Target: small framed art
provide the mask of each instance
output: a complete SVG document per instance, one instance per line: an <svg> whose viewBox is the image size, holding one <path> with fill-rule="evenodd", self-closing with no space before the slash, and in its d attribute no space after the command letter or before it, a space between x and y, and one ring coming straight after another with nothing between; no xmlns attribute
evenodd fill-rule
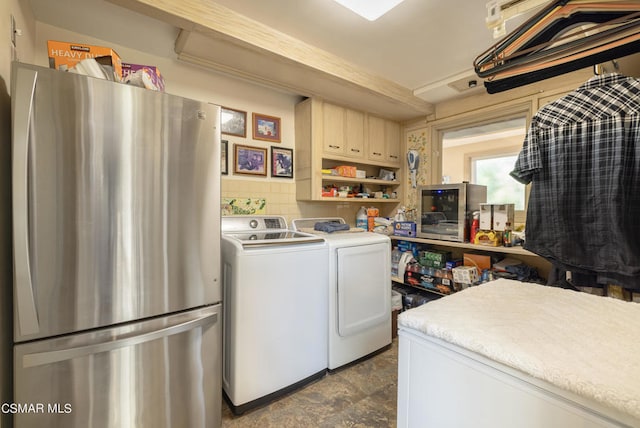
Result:
<svg viewBox="0 0 640 428"><path fill-rule="evenodd" d="M280 118L276 117L253 113L253 139L274 142L281 142Z"/></svg>
<svg viewBox="0 0 640 428"><path fill-rule="evenodd" d="M267 176L267 149L265 148L247 146L235 144L234 168L234 174L243 174L263 176Z"/></svg>
<svg viewBox="0 0 640 428"><path fill-rule="evenodd" d="M247 113L243 111L233 109L226 107L221 107L221 116L220 120L221 124L221 133L223 134L241 137L246 137L246 117Z"/></svg>
<svg viewBox="0 0 640 428"><path fill-rule="evenodd" d="M293 178L293 149L285 148L280 148L271 146L271 176L274 177Z"/></svg>
<svg viewBox="0 0 640 428"><path fill-rule="evenodd" d="M222 140L221 143L221 174L224 175L228 175L228 141L226 140Z"/></svg>

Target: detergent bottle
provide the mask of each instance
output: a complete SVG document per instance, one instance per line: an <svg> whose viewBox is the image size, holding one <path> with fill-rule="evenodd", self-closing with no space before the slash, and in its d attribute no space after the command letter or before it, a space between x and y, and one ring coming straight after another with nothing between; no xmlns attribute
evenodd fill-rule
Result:
<svg viewBox="0 0 640 428"><path fill-rule="evenodd" d="M356 227L361 229L368 230L368 219L365 207L363 205L357 213L356 218Z"/></svg>

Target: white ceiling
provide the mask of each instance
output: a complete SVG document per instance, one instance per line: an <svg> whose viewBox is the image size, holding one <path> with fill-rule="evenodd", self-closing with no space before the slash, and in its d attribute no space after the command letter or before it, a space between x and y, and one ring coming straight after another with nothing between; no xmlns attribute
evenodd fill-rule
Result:
<svg viewBox="0 0 640 428"><path fill-rule="evenodd" d="M348 60L365 69L415 91L438 82L463 74L472 74L473 59L495 42L485 24L486 10L486 0L406 0L376 21L370 22L331 0L270 0L266 1L244 0L216 0L220 4L308 43Z"/></svg>
<svg viewBox="0 0 640 428"><path fill-rule="evenodd" d="M447 85L460 79L466 87L466 81L475 78L472 60L495 42L485 23L487 0L406 0L376 21L370 22L331 0L214 0L219 4L245 16L340 57L369 72L397 83L413 91L416 96L431 103L463 95ZM175 56L173 46L178 30L165 23L142 16L103 0L30 0L37 20L162 56ZM526 17L522 16L507 22L507 31L511 30Z"/></svg>

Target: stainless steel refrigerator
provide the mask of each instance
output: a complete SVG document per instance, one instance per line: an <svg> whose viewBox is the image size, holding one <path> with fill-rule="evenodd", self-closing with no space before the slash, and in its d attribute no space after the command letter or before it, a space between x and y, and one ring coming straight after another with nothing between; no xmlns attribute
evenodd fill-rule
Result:
<svg viewBox="0 0 640 428"><path fill-rule="evenodd" d="M36 66L14 63L12 67L12 179L14 256L14 406L11 410L16 427L154 427L218 427L221 419L221 310L219 189L220 162L219 107L158 92Z"/></svg>

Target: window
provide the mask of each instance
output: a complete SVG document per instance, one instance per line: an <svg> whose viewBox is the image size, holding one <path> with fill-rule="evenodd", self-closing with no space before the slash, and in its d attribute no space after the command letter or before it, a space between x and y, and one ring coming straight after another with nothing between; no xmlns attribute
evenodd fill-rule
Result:
<svg viewBox="0 0 640 428"><path fill-rule="evenodd" d="M495 204L508 203L514 203L516 211L523 211L525 208L525 185L518 182L509 175L515 164L517 157L517 153L510 155L503 155L488 157L479 157L471 159L472 178L471 182L475 184L481 184L487 186L487 202Z"/></svg>
<svg viewBox="0 0 640 428"><path fill-rule="evenodd" d="M502 119L491 119L475 124L444 130L442 134L442 181L453 183L466 181L487 186L487 203L511 203L515 204L517 222L524 222L526 203L526 186L519 183L509 175L514 166L526 134L526 115L519 115Z"/></svg>

